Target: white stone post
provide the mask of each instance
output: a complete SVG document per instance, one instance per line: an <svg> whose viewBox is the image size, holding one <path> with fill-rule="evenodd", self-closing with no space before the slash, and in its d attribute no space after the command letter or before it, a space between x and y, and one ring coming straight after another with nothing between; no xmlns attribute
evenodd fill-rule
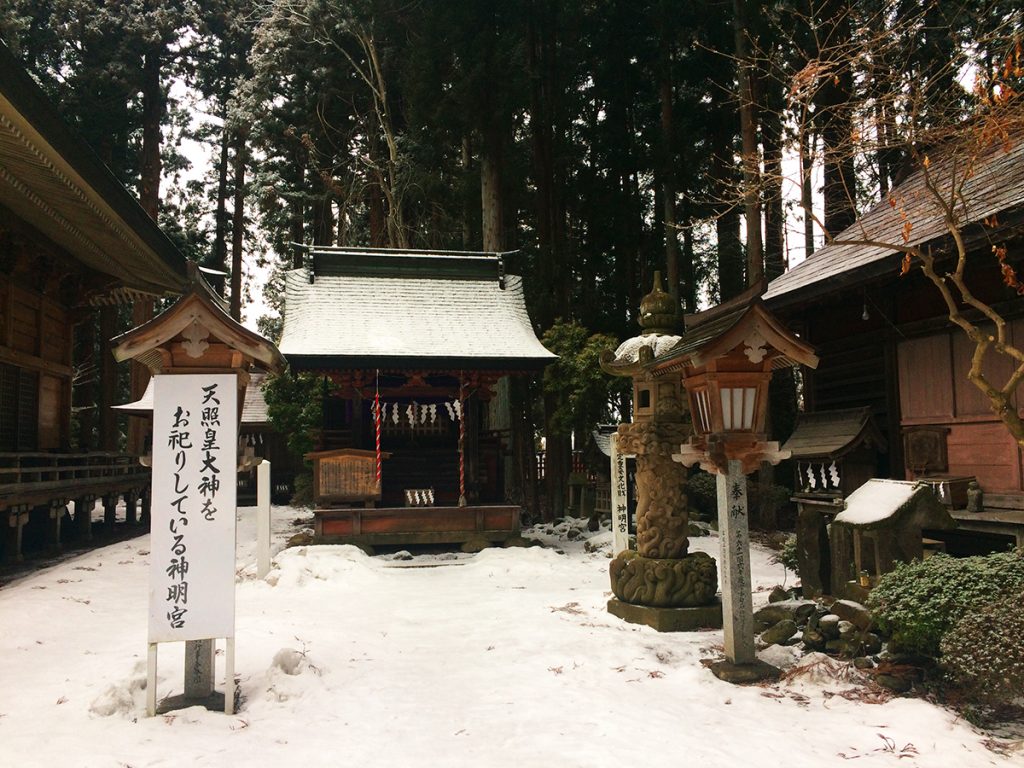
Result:
<svg viewBox="0 0 1024 768"><path fill-rule="evenodd" d="M626 466L626 456L618 450L618 435L613 435L610 440L611 454L611 491L610 496L612 512L613 556L617 556L621 552L628 549L629 540L628 519L628 497L627 490L628 484Z"/></svg>
<svg viewBox="0 0 1024 768"><path fill-rule="evenodd" d="M271 463L264 459L257 467L257 576L262 579L269 573L271 559L270 549L271 535L270 494Z"/></svg>
<svg viewBox="0 0 1024 768"><path fill-rule="evenodd" d="M725 654L729 662L739 665L752 664L755 660L750 563L749 558L749 537L746 478L742 470L742 461L728 460L728 474L717 474L718 517L720 545L720 570L722 582L723 621Z"/></svg>

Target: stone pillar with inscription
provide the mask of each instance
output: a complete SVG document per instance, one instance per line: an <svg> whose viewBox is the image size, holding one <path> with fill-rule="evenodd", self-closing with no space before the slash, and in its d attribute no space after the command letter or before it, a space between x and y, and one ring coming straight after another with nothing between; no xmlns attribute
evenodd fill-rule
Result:
<svg viewBox="0 0 1024 768"><path fill-rule="evenodd" d="M632 376L634 384L634 421L619 426L613 456L636 456L636 550L619 551L609 567L614 598L608 602L608 611L627 621L646 624L660 631L681 631L721 626L722 612L717 598L718 582L716 561L704 552L689 553L687 500L685 492L686 470L671 457L692 432L686 421L678 376L651 377L646 364L680 341L673 329L678 323L678 307L674 298L660 287L660 273L656 273L654 289L641 302L640 323L644 332L602 356L602 369L614 375Z"/></svg>

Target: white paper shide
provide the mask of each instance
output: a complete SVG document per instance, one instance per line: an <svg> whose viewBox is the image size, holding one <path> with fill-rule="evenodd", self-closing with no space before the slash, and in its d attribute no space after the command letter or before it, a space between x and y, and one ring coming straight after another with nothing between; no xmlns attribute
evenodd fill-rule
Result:
<svg viewBox="0 0 1024 768"><path fill-rule="evenodd" d="M237 377L233 374L158 375L154 383L152 491L149 610L149 643L233 637L235 604L234 574L237 442Z"/></svg>

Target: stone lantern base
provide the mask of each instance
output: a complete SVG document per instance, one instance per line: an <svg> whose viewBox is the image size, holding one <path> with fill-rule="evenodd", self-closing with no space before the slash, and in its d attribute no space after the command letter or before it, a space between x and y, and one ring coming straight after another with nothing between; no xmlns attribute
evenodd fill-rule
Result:
<svg viewBox="0 0 1024 768"><path fill-rule="evenodd" d="M723 627L722 603L716 597L713 603L702 606L678 608L663 608L630 604L613 597L607 604L608 613L630 623L646 625L660 632L696 631L706 629L719 629Z"/></svg>
<svg viewBox="0 0 1024 768"><path fill-rule="evenodd" d="M717 568L713 558L705 553L693 553L680 558L648 558L628 549L620 554L610 564L611 587L615 597L608 604L608 612L632 623L646 624L659 631L691 631L704 628L722 628L722 608L717 596Z"/></svg>

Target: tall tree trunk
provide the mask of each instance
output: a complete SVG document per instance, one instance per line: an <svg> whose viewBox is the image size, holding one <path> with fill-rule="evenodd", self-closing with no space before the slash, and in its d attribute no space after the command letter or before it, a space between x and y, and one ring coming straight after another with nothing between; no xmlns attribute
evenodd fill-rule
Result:
<svg viewBox="0 0 1024 768"><path fill-rule="evenodd" d="M304 207L301 194L296 194L289 203L289 233L292 243L304 244L305 234ZM302 190L306 182L305 161L304 152L296 149L294 158L295 190ZM303 250L296 248L293 252L293 268L301 268L303 264Z"/></svg>
<svg viewBox="0 0 1024 768"><path fill-rule="evenodd" d="M814 231L815 223L812 215L813 203L813 195L812 180L813 168L814 136L809 127L805 127L800 136L801 147L800 151L801 207L803 211L804 231L804 257L808 258L814 253L815 247Z"/></svg>
<svg viewBox="0 0 1024 768"><path fill-rule="evenodd" d="M462 242L463 249L469 250L474 247L473 230L473 214L470 196L464 192L462 198L461 224ZM461 142L461 170L464 189L471 176L472 152L471 137L464 135Z"/></svg>
<svg viewBox="0 0 1024 768"><path fill-rule="evenodd" d="M745 0L733 0L734 14L733 18L739 94L744 186L743 192L747 240L747 286L759 283L763 276L763 260L760 205L759 201L760 171L757 136L757 120L752 67L749 51Z"/></svg>
<svg viewBox="0 0 1024 768"><path fill-rule="evenodd" d="M242 298L242 268L245 227L244 205L245 199L245 175L247 156L246 140L244 134L238 132L234 160L234 187L232 225L231 270L231 302L230 307L231 315L236 321L240 321Z"/></svg>
<svg viewBox="0 0 1024 768"><path fill-rule="evenodd" d="M823 147L823 170L824 226L829 236L836 236L853 223L856 217L856 182L853 153L850 148L852 133L852 80L851 69L848 62L839 62L840 66L832 77L825 78L816 95L816 123ZM827 0L819 9L819 38L829 47L819 50L819 58L835 57L837 49L850 40L850 22L848 8L844 0Z"/></svg>
<svg viewBox="0 0 1024 768"><path fill-rule="evenodd" d="M161 155L161 129L165 108L165 96L160 82L162 45L157 44L149 49L144 56L142 79L142 123L143 135L140 189L140 203L153 220L157 221L160 201Z"/></svg>
<svg viewBox="0 0 1024 768"><path fill-rule="evenodd" d="M502 132L497 125L488 125L484 132L480 162L481 215L483 250L498 252L504 250L503 196L502 191L503 140Z"/></svg>
<svg viewBox="0 0 1024 768"><path fill-rule="evenodd" d="M729 125L727 112L723 110L718 114L715 129L711 131L712 171L713 194L722 201L716 208L717 267L719 287L719 299L723 302L742 292L744 288L744 259L740 231L740 220L738 208L732 204L735 178L735 169L731 162L733 154L734 134Z"/></svg>
<svg viewBox="0 0 1024 768"><path fill-rule="evenodd" d="M668 9L662 8L659 18L659 88L661 143L660 173L661 177L666 276L670 293L678 299L680 294L680 273L677 223L676 218L676 191L674 169L672 53L668 26L670 17Z"/></svg>
<svg viewBox="0 0 1024 768"><path fill-rule="evenodd" d="M218 167L217 199L215 213L215 234L213 248L214 261L212 266L223 271L227 271L227 239L228 219L226 205L228 190L230 136L231 132L227 125L225 113L225 123L221 133L220 152Z"/></svg>
<svg viewBox="0 0 1024 768"><path fill-rule="evenodd" d="M786 260L784 234L784 215L782 194L783 114L783 93L771 78L762 78L760 91L763 95L766 108L762 117L762 133L764 149L764 228L765 232L764 251L765 275L769 281L785 272Z"/></svg>

